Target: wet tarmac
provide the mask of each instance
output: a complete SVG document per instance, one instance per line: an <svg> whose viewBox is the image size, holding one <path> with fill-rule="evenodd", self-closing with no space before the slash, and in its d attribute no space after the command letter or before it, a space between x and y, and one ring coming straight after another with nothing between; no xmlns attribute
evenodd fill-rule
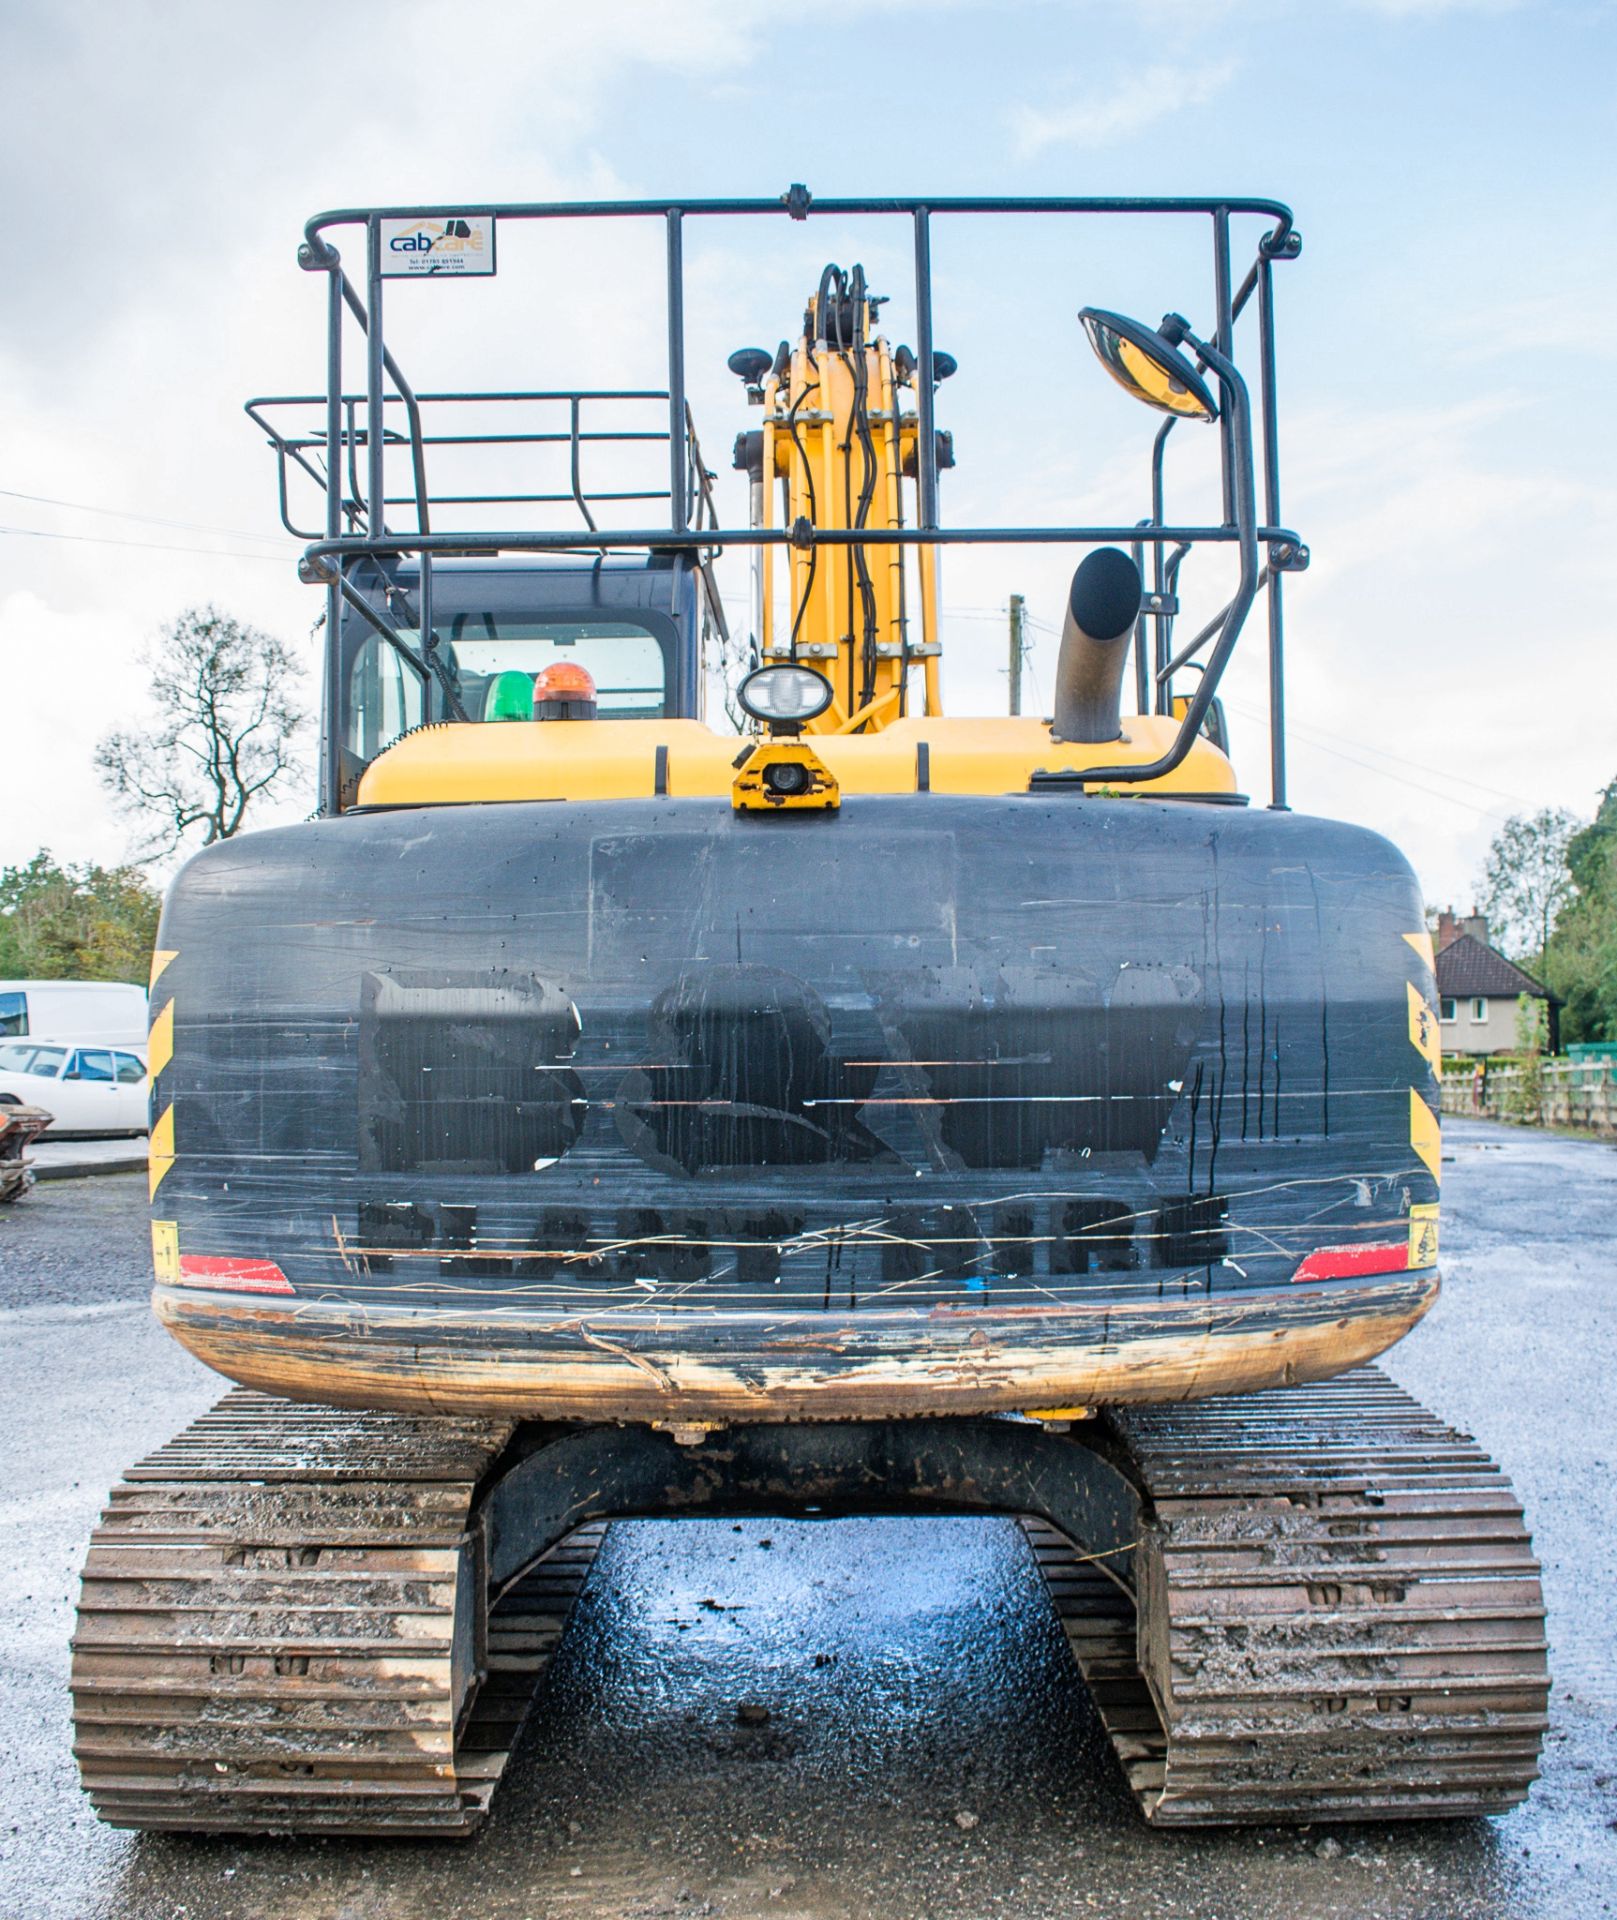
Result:
<svg viewBox="0 0 1617 1920"><path fill-rule="evenodd" d="M0 1918L14 1920L551 1920L552 1916L776 1915L804 1920L1104 1915L1219 1920L1392 1916L1437 1920L1575 1920L1617 1910L1617 1684L1613 1666L1617 1330L1617 1149L1474 1123L1445 1129L1445 1295L1426 1323L1387 1359L1390 1373L1504 1460L1523 1495L1544 1564L1556 1685L1543 1776L1526 1807L1495 1821L1162 1835L1138 1821L1015 1527L1001 1520L634 1523L613 1529L483 1835L466 1845L194 1841L118 1834L98 1826L77 1789L70 1755L65 1675L77 1562L107 1483L216 1397L220 1384L162 1335L147 1315L143 1181L130 1175L50 1184L0 1214L0 1528L0 1667L6 1710L0 1753Z"/></svg>

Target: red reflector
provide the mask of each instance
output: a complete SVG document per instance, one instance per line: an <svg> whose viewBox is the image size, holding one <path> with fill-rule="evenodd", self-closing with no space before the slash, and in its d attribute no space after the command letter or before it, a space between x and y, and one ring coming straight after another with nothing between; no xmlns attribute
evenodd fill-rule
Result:
<svg viewBox="0 0 1617 1920"><path fill-rule="evenodd" d="M291 1294L294 1290L282 1270L271 1260L230 1255L210 1256L182 1254L179 1261L181 1283L219 1290L262 1293Z"/></svg>
<svg viewBox="0 0 1617 1920"><path fill-rule="evenodd" d="M1408 1270L1408 1243L1404 1242L1320 1248L1307 1256L1292 1275L1293 1283L1343 1277L1387 1273Z"/></svg>

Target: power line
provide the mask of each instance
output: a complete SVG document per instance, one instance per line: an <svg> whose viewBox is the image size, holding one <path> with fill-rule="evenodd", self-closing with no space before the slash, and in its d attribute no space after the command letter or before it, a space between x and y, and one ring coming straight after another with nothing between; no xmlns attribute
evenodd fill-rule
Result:
<svg viewBox="0 0 1617 1920"><path fill-rule="evenodd" d="M1522 807L1531 807L1534 803L1522 796L1452 773L1448 769L1414 761L1354 738L1350 744L1364 753L1471 788ZM1296 733L1312 744L1323 745L1328 751L1335 736L1326 736L1319 730L1288 719L1286 724L1288 733ZM1267 716L1246 710L1246 717L1266 722Z"/></svg>
<svg viewBox="0 0 1617 1920"><path fill-rule="evenodd" d="M1400 783L1429 796L1470 811L1480 816L1501 819L1505 817L1502 809L1486 807L1411 779L1387 767L1382 767L1316 739L1310 738L1299 731L1297 735L1300 744ZM1230 701L1229 707L1247 720L1259 723L1266 717ZM1438 778L1450 777L1438 771ZM1288 727L1288 733L1298 731Z"/></svg>
<svg viewBox="0 0 1617 1920"><path fill-rule="evenodd" d="M1520 807L1532 807L1534 802L1520 795L1452 773L1448 769L1414 761L1353 738L1347 743L1359 751L1401 766L1486 793ZM1319 730L1289 719L1285 723L1288 735L1296 734L1305 744L1314 745L1327 752L1337 751L1333 743L1338 736L1326 736ZM1246 718L1263 725L1268 725L1268 715L1227 701ZM1491 813L1497 809L1479 809ZM1383 771L1371 766L1372 771Z"/></svg>
<svg viewBox="0 0 1617 1920"><path fill-rule="evenodd" d="M142 542L0 525L0 535L43 538L113 546L140 550L176 552L209 556L242 558L284 566L287 562L285 556L279 554L245 553L222 549L172 545L168 543Z"/></svg>
<svg viewBox="0 0 1617 1920"><path fill-rule="evenodd" d="M283 545L290 544L285 535L273 535L233 528L224 528L201 523L170 520L125 510L113 509L15 490L0 488L0 496L69 510L125 519L182 530L197 531L268 541Z"/></svg>

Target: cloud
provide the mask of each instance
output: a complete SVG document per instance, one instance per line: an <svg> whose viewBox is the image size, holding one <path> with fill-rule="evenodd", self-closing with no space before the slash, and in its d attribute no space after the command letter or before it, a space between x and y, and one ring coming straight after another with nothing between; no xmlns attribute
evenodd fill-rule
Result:
<svg viewBox="0 0 1617 1920"><path fill-rule="evenodd" d="M1097 149L1128 138L1158 121L1213 98L1228 84L1238 67L1233 60L1207 66L1179 68L1156 66L1128 75L1109 88L1053 108L1021 107L1013 118L1018 157L1030 160L1054 145Z"/></svg>
<svg viewBox="0 0 1617 1920"><path fill-rule="evenodd" d="M1531 397L1503 393L1449 403L1379 404L1368 398L1298 407L1285 423L1287 515L1313 546L1314 565L1287 589L1288 712L1294 805L1364 822L1393 837L1423 877L1429 898L1465 900L1471 872L1505 815L1559 803L1585 813L1612 764L1609 735L1569 719L1565 705L1545 696L1546 674L1569 686L1598 685L1611 637L1586 610L1608 604L1617 566L1599 530L1617 523L1617 488L1583 480L1521 442ZM1552 564L1570 523L1589 529L1589 545L1574 565ZM1250 679L1233 697L1245 731L1261 704Z"/></svg>
<svg viewBox="0 0 1617 1920"><path fill-rule="evenodd" d="M0 161L27 199L13 299L0 305L1 488L101 507L101 514L0 499L0 561L0 658L10 676L0 710L0 866L30 856L46 833L61 858L116 857L126 842L89 773L94 739L141 709L140 648L183 606L209 599L296 644L313 688L319 595L297 584L289 540L276 553L273 466L238 410L245 393L320 389L322 288L292 261L302 220L315 206L505 195L541 200L706 190L771 195L805 175L824 194L884 184L877 162L838 154L771 110L770 81L792 58L791 32L748 0L620 0L591 10L560 0L240 0L228 9L202 1L14 0L0 11L0 61L14 78ZM1396 406L1294 337L1282 373L1288 516L1315 548L1316 566L1287 589L1295 803L1388 830L1457 899L1494 822L1471 808L1565 799L1584 810L1613 767L1596 702L1571 715L1532 685L1534 649L1571 685L1599 685L1612 595L1609 482L1577 430L1586 341L1612 290L1595 251L1551 250L1534 284L1500 289L1470 257L1476 183L1509 154L1510 118L1455 113L1390 129L1387 154L1424 167L1440 135L1461 164L1433 179L1448 254L1427 251L1400 287L1400 351L1372 370L1407 380L1421 407ZM1202 57L1210 22L1233 23L1217 54L1279 18L1336 51L1343 86L1380 67L1389 35L1442 57L1441 33L1498 0L1143 0L1123 24L1088 0L1026 1L916 41L916 164L958 192L991 186L996 143L1058 158L1104 146L1145 167L1181 112L1206 165L1239 138L1322 167L1309 93L1261 128L1219 127L1199 106L1257 73ZM940 405L961 453L944 508L953 524L1135 519L1153 422L1089 367L1072 316L1090 298L1138 312L1205 309L1202 256L1171 233L1136 257L1099 222L1084 247L961 223L939 234L935 266L943 340L962 362ZM502 238L497 284L389 290L388 335L417 388L654 384L663 362L661 235L654 221L567 235L526 228ZM830 218L810 224L693 222L687 239L688 392L733 520L745 513L725 448L746 415L725 352L789 329L825 258L865 261L896 338L913 337L905 231ZM1025 594L1047 695L1071 552L987 547L944 557L948 697L955 711L1004 710L1005 595ZM1352 207L1381 229L1380 187L1348 174L1310 194L1337 235L1296 295L1313 318L1373 300ZM1242 776L1263 793L1263 628L1260 610L1230 674ZM1170 502L1188 521L1217 515L1216 434L1176 436ZM1518 127L1524 176L1588 229L1599 192ZM1065 45L1063 16L1081 15L1120 40L1065 77L1047 60L1028 105L1029 47ZM877 45L932 16L917 0L848 0L842 14ZM1201 553L1182 583L1188 634L1228 593L1231 556ZM1521 51L1495 31L1480 100L1515 98ZM983 128L939 112L971 49L971 105L997 100ZM1489 227L1491 249L1530 255L1539 215L1504 213ZM1156 70L1131 68L1124 44L1143 19ZM725 580L732 616L747 603L747 563L737 557Z"/></svg>

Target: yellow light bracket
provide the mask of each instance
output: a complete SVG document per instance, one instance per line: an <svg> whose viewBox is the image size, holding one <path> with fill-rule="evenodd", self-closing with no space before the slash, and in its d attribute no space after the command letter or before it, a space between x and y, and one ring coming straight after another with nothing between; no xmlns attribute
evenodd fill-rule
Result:
<svg viewBox="0 0 1617 1920"><path fill-rule="evenodd" d="M732 785L732 804L735 811L771 812L792 809L837 810L840 806L840 788L833 774L802 737L777 737L764 740L746 750L737 762L737 773Z"/></svg>

